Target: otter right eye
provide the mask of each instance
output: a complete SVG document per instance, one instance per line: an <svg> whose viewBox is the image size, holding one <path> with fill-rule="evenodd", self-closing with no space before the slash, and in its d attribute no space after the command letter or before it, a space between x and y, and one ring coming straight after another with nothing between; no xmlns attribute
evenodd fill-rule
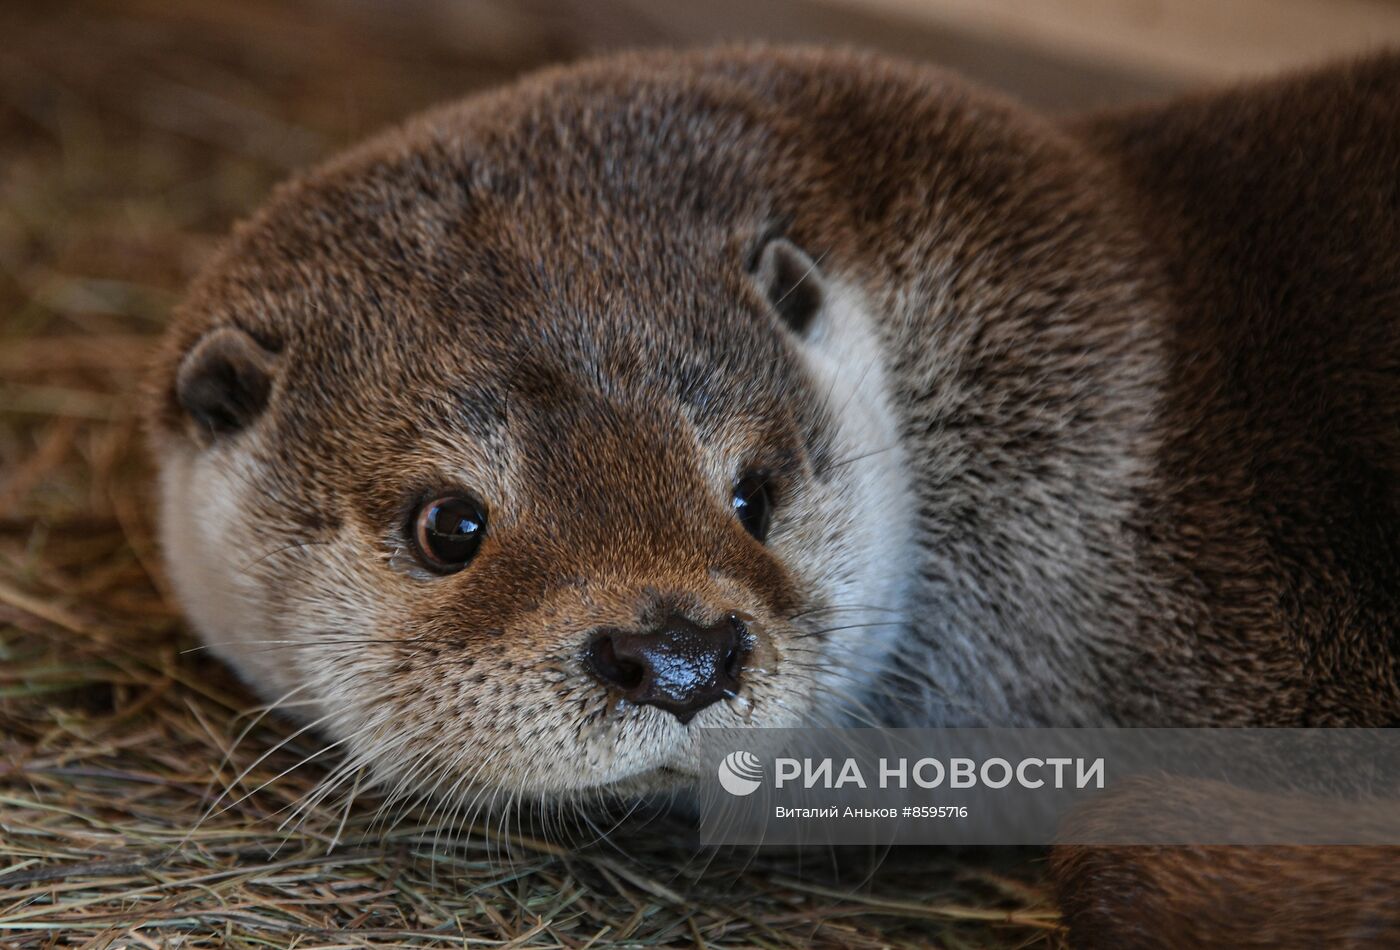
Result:
<svg viewBox="0 0 1400 950"><path fill-rule="evenodd" d="M461 570L475 556L484 536L486 521L482 507L472 499L459 496L446 496L428 502L419 509L414 520L414 539L421 559L427 567L438 573L449 574Z"/></svg>
<svg viewBox="0 0 1400 950"><path fill-rule="evenodd" d="M772 515L772 506L770 493L766 483L761 477L750 476L741 480L734 488L731 503L734 512L746 530L761 544L766 542Z"/></svg>

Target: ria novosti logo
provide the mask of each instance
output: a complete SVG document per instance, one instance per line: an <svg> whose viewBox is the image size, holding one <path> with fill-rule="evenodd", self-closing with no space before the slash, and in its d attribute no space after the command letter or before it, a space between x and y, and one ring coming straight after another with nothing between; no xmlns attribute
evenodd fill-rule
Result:
<svg viewBox="0 0 1400 950"><path fill-rule="evenodd" d="M718 777L723 788L733 796L747 796L759 788L763 774L762 765L757 756L749 752L740 750L731 753L723 759L718 768Z"/></svg>
<svg viewBox="0 0 1400 950"><path fill-rule="evenodd" d="M906 789L911 788L960 790L981 787L998 790L1013 784L1026 789L1105 788L1105 758L1064 757L1026 757L1013 761L999 756L979 760L970 757L934 758L880 758L875 762L876 772L866 776L873 763L852 759L775 757L774 788L780 790L796 785L803 789ZM722 787L733 796L748 796L758 789L765 776L759 757L741 749L724 757L717 770Z"/></svg>

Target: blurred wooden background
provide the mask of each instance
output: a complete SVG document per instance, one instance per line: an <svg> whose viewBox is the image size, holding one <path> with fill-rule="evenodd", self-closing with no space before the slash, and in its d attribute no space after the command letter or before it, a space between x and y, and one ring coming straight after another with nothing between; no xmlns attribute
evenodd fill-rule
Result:
<svg viewBox="0 0 1400 950"><path fill-rule="evenodd" d="M584 49L661 44L688 44L747 38L853 43L938 62L1046 108L1067 108L1120 103L1196 85L1267 73L1311 62L1400 45L1400 3L1395 0L705 0L525 0L511 5L479 0L412 0L395 8L409 9L463 34L513 21L518 36L539 30ZM384 0L358 0L362 10L384 9Z"/></svg>

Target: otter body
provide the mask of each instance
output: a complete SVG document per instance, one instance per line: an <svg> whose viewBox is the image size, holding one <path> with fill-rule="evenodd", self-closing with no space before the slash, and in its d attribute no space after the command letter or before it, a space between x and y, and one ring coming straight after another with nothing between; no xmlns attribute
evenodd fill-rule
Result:
<svg viewBox="0 0 1400 950"><path fill-rule="evenodd" d="M1400 602L1400 58L1389 56L1125 113L1050 121L931 69L843 52L754 49L620 57L549 72L423 116L286 185L204 272L181 311L156 369L151 429L162 478L163 530L174 585L199 632L271 700L293 701L381 778L413 776L448 797L483 787L540 796L663 788L692 767L698 725L834 723L1092 725L1394 725ZM1080 939L1137 933L1113 903L1112 868L1072 853L1060 862ZM1139 873L1136 900L1180 897L1192 860L1175 852L1169 895Z"/></svg>

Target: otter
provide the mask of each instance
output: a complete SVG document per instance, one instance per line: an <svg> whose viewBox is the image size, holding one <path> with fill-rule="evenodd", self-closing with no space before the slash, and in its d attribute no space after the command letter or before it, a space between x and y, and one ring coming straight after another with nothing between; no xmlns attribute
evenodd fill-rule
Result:
<svg viewBox="0 0 1400 950"><path fill-rule="evenodd" d="M1389 726L1400 722L1400 55L1383 55L1124 111L1047 118L936 69L856 52L748 47L622 55L551 70L423 115L283 185L201 273L178 311L152 372L149 430L160 477L160 527L172 584L195 630L263 696L286 700L374 774L450 797L488 790L560 800L599 791L634 796L688 782L699 727L740 724ZM1400 935L1394 852L1059 848L1053 860L1073 940L1080 946L1254 945Z"/></svg>

